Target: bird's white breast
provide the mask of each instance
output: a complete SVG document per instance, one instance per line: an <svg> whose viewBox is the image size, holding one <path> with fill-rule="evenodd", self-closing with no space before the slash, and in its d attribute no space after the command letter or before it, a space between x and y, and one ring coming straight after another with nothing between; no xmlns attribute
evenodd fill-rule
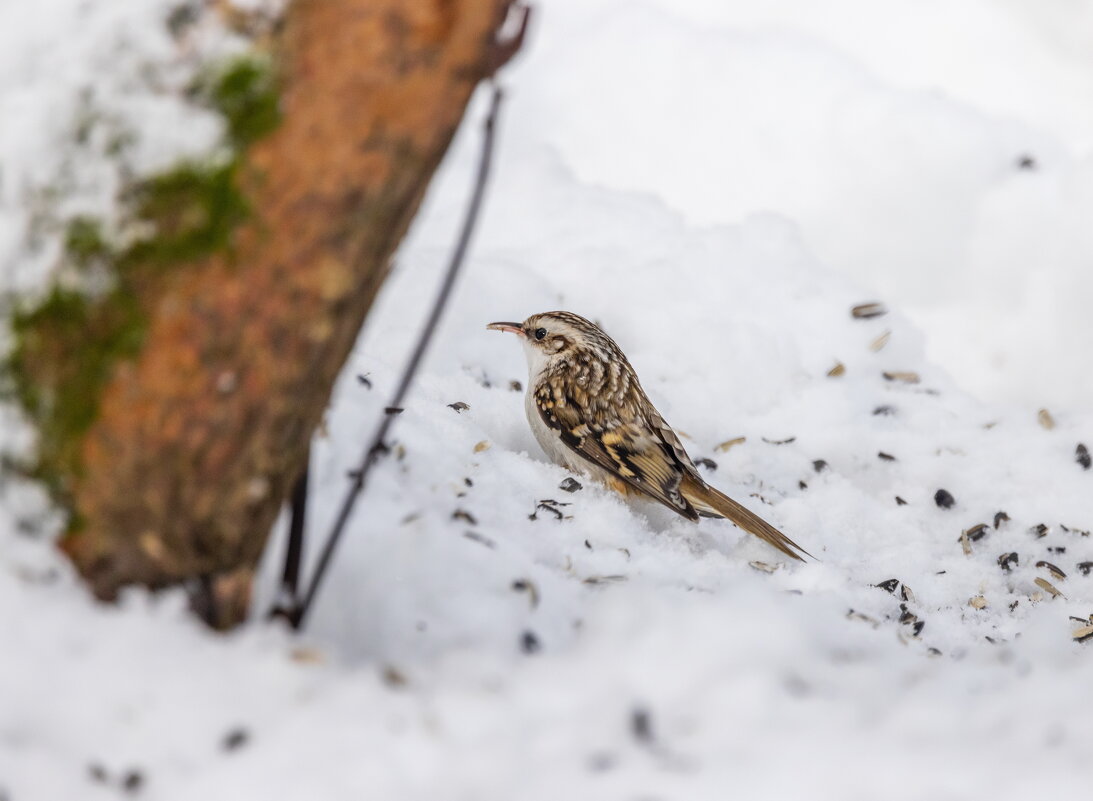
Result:
<svg viewBox="0 0 1093 801"><path fill-rule="evenodd" d="M535 400L535 390L537 385L533 380L529 380L529 386L525 398L525 411L532 432L540 446L549 458L556 463L572 469L576 469L570 458L571 453L561 440L558 432L554 429L550 428L542 418Z"/></svg>

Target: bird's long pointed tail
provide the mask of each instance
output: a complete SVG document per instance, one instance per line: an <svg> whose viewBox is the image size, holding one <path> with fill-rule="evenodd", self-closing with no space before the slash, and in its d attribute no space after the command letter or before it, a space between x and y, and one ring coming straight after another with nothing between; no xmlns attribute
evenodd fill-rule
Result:
<svg viewBox="0 0 1093 801"><path fill-rule="evenodd" d="M773 526L745 507L699 479L685 475L679 490L698 512L703 515L726 518L745 531L763 540L789 557L803 561L802 554L815 558Z"/></svg>

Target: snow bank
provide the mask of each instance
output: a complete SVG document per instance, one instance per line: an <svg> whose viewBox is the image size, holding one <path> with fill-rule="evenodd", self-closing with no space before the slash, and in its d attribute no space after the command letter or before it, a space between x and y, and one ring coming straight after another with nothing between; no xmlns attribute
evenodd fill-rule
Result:
<svg viewBox="0 0 1093 801"><path fill-rule="evenodd" d="M1093 418L1059 389L1052 430L1037 424L1035 409L970 398L963 369L943 369L930 354L943 327L921 330L906 311L917 303L945 324L944 296L917 291L910 267L982 290L984 308L996 310L1003 291L1035 316L1015 239L1002 239L1017 209L1036 207L1044 224L1077 230L1079 206L1064 200L1085 174L1069 171L1085 118L1076 109L1046 132L1009 118L1005 92L974 108L991 76L962 79L946 97L930 97L917 48L860 44L833 22L743 21L714 7L557 3L542 11L535 47L510 76L497 171L471 261L396 430L396 452L376 470L303 640L261 622L228 637L211 636L186 616L180 596L130 592L118 607L94 606L43 536L20 525L37 503L23 488L8 486L0 511L0 753L0 796L11 800L115 797L127 781L145 798L506 799L611 798L1023 798L1048 786L1056 798L1086 797L1093 705L1085 689L1089 653L1070 634L1093 610L1093 579L1077 566L1093 559L1091 473L1074 461L1078 441L1093 446ZM629 354L649 394L695 455L717 463L707 478L781 527L820 561L794 566L723 521L693 525L659 510L636 509L589 482L572 494L558 488L568 474L543 460L526 425L516 382L527 382L521 349L483 325L555 307L599 320ZM314 456L311 530L325 531L368 433L387 400L450 249L478 149L475 104L342 379ZM863 17L856 22L884 43L927 36L942 7L898 3L905 34ZM966 5L988 41L1040 41L1002 6ZM1044 349L1033 334L1007 357L1054 373L1068 342ZM1085 279L1072 269L1090 244L1058 242L1055 276L1073 297ZM975 278L977 252L1010 265L997 291ZM1032 142L1059 165L1019 171L1011 160ZM263 567L260 601L269 601L278 568L280 537ZM134 3L109 23L157 35ZM852 305L884 298L888 315L854 320ZM24 206L5 194L3 226L23 225ZM1037 59L1062 71L1066 49L1044 47ZM662 59L680 74L658 79L648 63ZM864 4L843 3L832 15L849 22ZM42 132L61 137L63 116L53 116ZM986 534L962 543L961 533L982 522ZM956 501L944 509L933 500L942 488ZM536 506L552 498L563 519Z"/></svg>

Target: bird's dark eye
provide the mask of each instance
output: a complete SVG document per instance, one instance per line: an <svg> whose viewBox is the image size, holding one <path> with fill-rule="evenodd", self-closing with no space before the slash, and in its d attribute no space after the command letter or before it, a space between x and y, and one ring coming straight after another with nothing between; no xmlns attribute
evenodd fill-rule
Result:
<svg viewBox="0 0 1093 801"><path fill-rule="evenodd" d="M534 336L536 340L542 340L546 336L547 332L545 328L539 328L534 331Z"/></svg>

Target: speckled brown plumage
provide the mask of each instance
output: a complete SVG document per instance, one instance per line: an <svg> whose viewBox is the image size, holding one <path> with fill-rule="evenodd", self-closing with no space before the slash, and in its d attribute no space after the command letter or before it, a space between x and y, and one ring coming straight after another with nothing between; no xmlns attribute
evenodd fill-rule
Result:
<svg viewBox="0 0 1093 801"><path fill-rule="evenodd" d="M521 323L493 323L489 327L516 333L523 339L529 362L528 417L537 438L549 456L566 466L590 474L621 491L629 491L652 498L690 520L704 516L726 518L797 560L805 551L759 517L704 482L673 429L663 419L644 392L632 367L617 344L595 324L570 312L555 311L534 315Z"/></svg>

